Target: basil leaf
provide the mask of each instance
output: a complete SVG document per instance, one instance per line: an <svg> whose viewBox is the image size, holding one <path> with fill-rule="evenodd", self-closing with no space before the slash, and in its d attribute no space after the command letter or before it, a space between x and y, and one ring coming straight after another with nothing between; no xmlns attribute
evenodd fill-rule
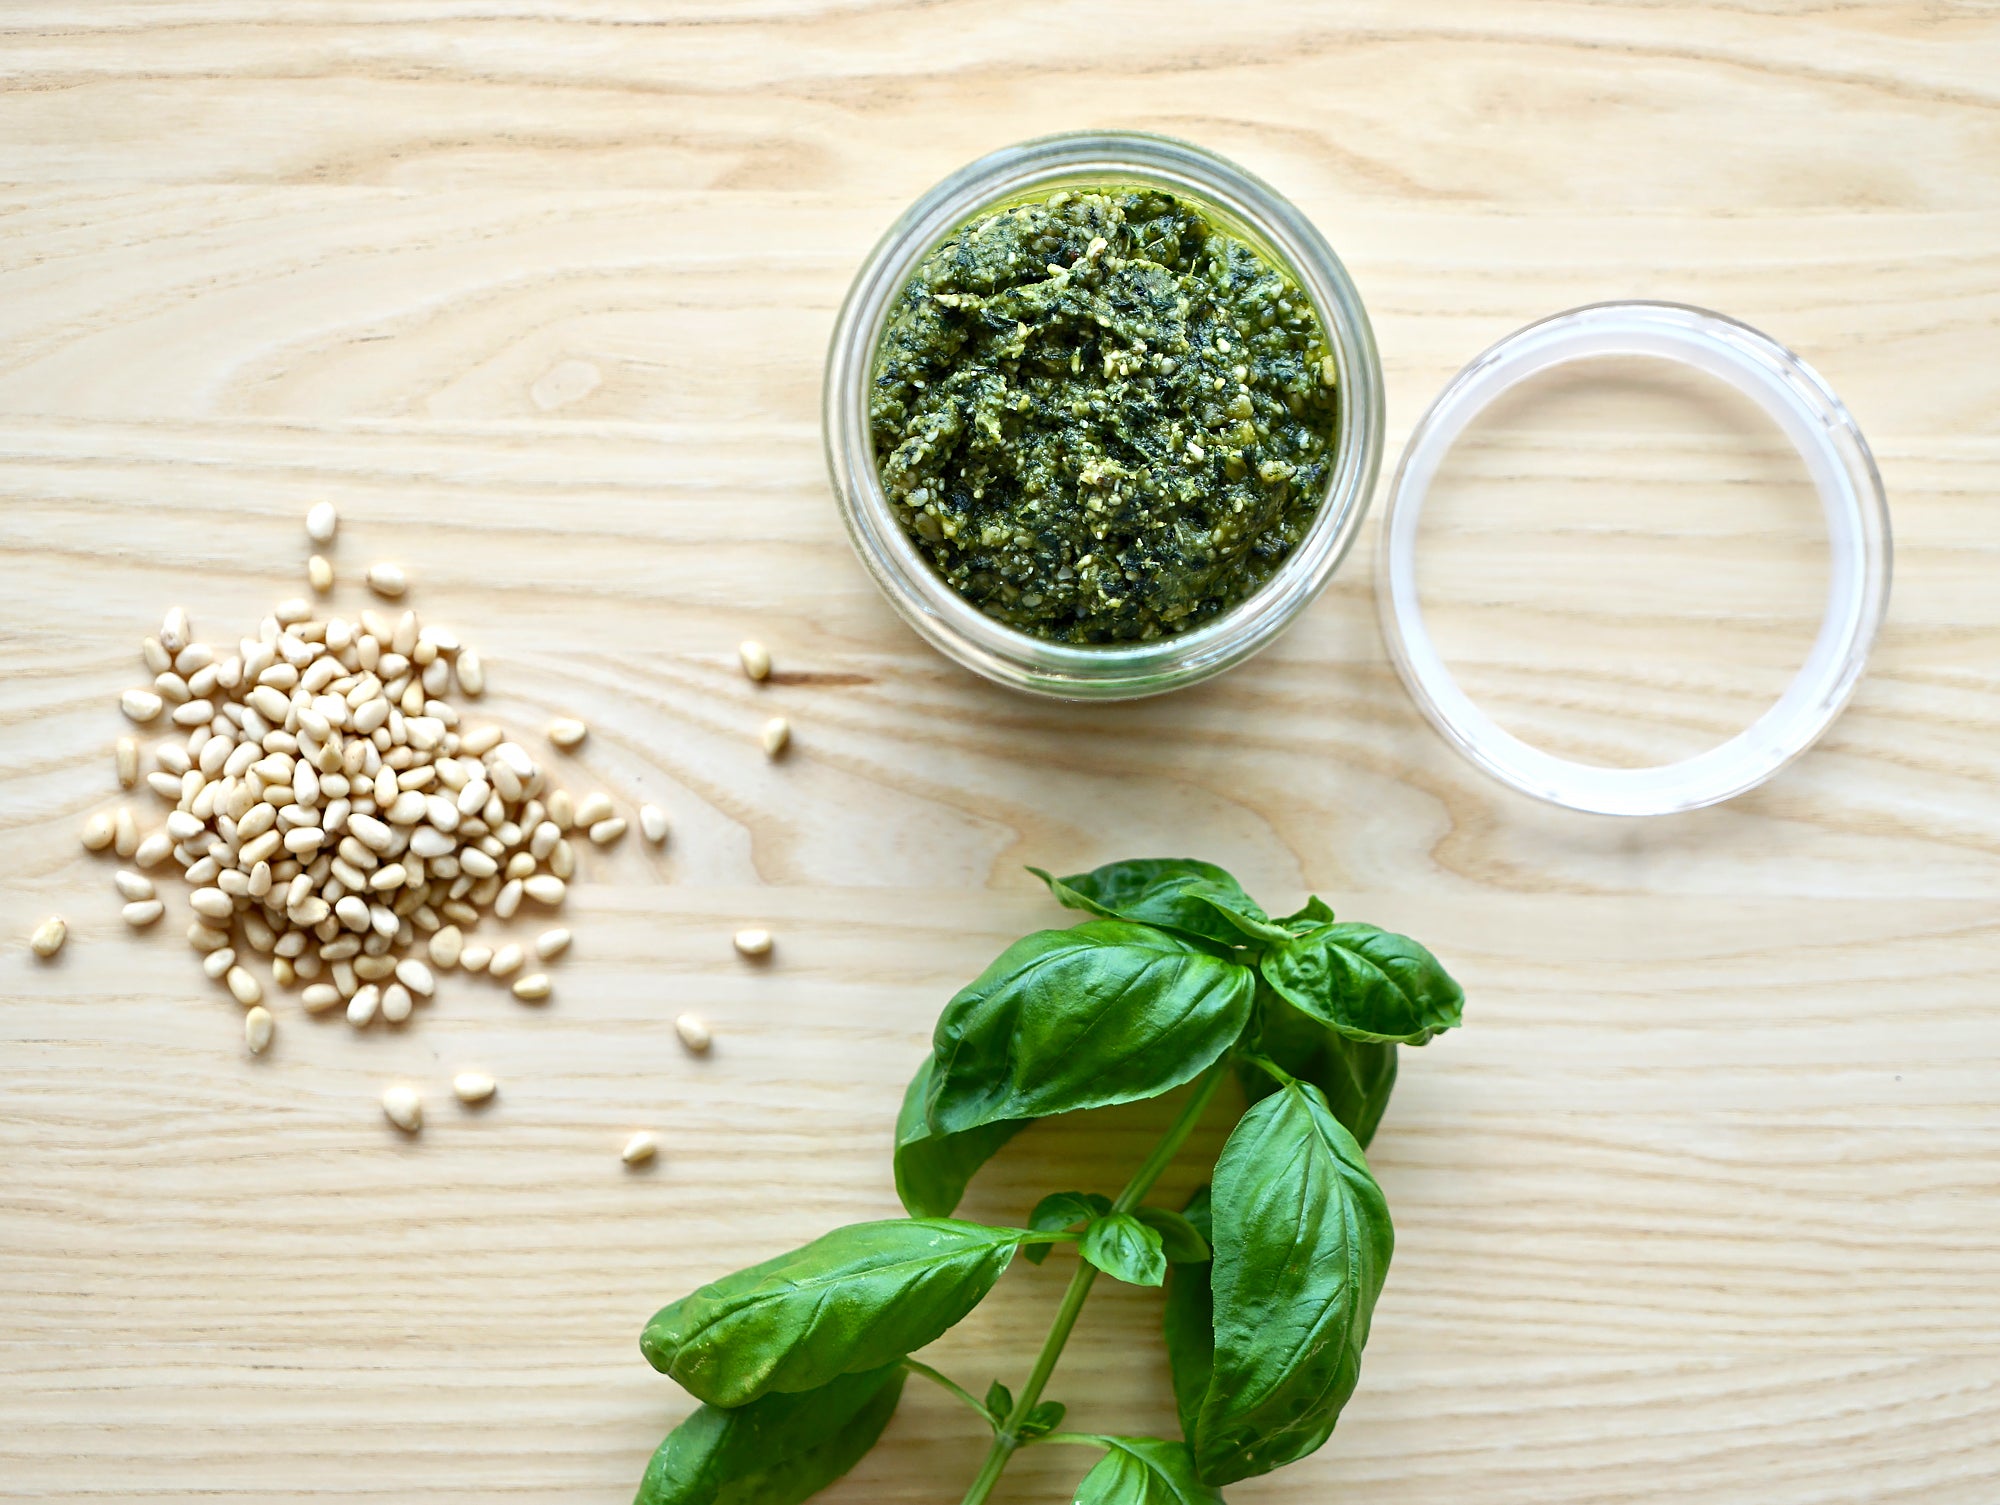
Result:
<svg viewBox="0 0 2000 1505"><path fill-rule="evenodd" d="M1318 926L1265 953L1259 966L1267 983L1297 1008L1349 1037L1361 1040L1420 1044L1462 1022L1463 992L1430 952L1412 939L1365 924L1338 923Z"/></svg>
<svg viewBox="0 0 2000 1505"><path fill-rule="evenodd" d="M1036 1232L1050 1232L1066 1230L1078 1223L1086 1223L1109 1212L1111 1208L1110 1200L1100 1195L1075 1192L1059 1192L1045 1197L1036 1205L1028 1221L1029 1229ZM1032 1263L1041 1264L1050 1251L1050 1245L1027 1245L1022 1250L1022 1255Z"/></svg>
<svg viewBox="0 0 2000 1505"><path fill-rule="evenodd" d="M1178 937L1144 925L1096 920L1066 931L1040 931L1014 944L945 1007L935 1034L927 1117L932 1133L960 1134L979 1126L1154 1097L1197 1076L1230 1048L1247 1023L1255 991L1254 972Z"/></svg>
<svg viewBox="0 0 2000 1505"><path fill-rule="evenodd" d="M1223 1496L1198 1478L1186 1445L1154 1438L1098 1438L1109 1450L1079 1484L1073 1505L1222 1505Z"/></svg>
<svg viewBox="0 0 2000 1505"><path fill-rule="evenodd" d="M1168 1268L1161 1234L1131 1214L1113 1214L1094 1220L1084 1234L1079 1251L1083 1259L1115 1278L1136 1285L1161 1285Z"/></svg>
<svg viewBox="0 0 2000 1505"><path fill-rule="evenodd" d="M984 1401L984 1406L989 1416L997 1423L1004 1422L1013 1409L1014 1401L1010 1390L1002 1382L995 1380L990 1385Z"/></svg>
<svg viewBox="0 0 2000 1505"><path fill-rule="evenodd" d="M1325 1442L1356 1385L1370 1321L1393 1252L1393 1232L1385 1200L1354 1137L1334 1118L1316 1087L1295 1083L1254 1104L1240 1120L1220 1155L1213 1185L1213 1373L1197 1419L1194 1447L1201 1478L1218 1485L1261 1474L1311 1453Z"/></svg>
<svg viewBox="0 0 2000 1505"><path fill-rule="evenodd" d="M1058 879L1039 869L1029 868L1048 885L1053 896L1065 906L1099 916L1149 924L1233 947L1243 943L1243 936L1229 916L1265 921L1269 918L1224 868L1191 859L1140 859L1109 864L1086 873Z"/></svg>
<svg viewBox="0 0 2000 1505"><path fill-rule="evenodd" d="M971 1178L1000 1148L1026 1126L1026 1120L991 1122L958 1134L937 1134L928 1127L924 1114L932 1063L927 1057L906 1091L897 1121L894 1173L898 1197L911 1216L944 1217L954 1212Z"/></svg>
<svg viewBox="0 0 2000 1505"><path fill-rule="evenodd" d="M1214 1341L1211 1284L1212 1264L1204 1262L1196 1264L1175 1263L1170 1266L1165 1295L1164 1330L1174 1394L1184 1436L1192 1445L1200 1409L1209 1387L1214 1363ZM1190 1199L1183 1215L1204 1242L1213 1240L1209 1187L1202 1187Z"/></svg>
<svg viewBox="0 0 2000 1505"><path fill-rule="evenodd" d="M1134 1217L1160 1234L1165 1258L1171 1263L1205 1263L1211 1258L1211 1250L1204 1236L1181 1214L1160 1207L1141 1206L1135 1210Z"/></svg>
<svg viewBox="0 0 2000 1505"><path fill-rule="evenodd" d="M1058 1427L1066 1414L1066 1406L1061 1402L1043 1401L1031 1409L1018 1430L1018 1436L1024 1441L1045 1435Z"/></svg>
<svg viewBox="0 0 2000 1505"><path fill-rule="evenodd" d="M634 1505L797 1505L843 1475L875 1444L896 1408L907 1372L898 1363L839 1378L818 1389L790 1394L773 1394L738 1409L703 1406L670 1433L649 1462Z"/></svg>
<svg viewBox="0 0 2000 1505"><path fill-rule="evenodd" d="M1277 923L1295 935L1323 924L1335 923L1336 913L1317 895L1309 897L1305 905L1294 914L1281 918Z"/></svg>
<svg viewBox="0 0 2000 1505"><path fill-rule="evenodd" d="M1318 1086L1334 1114L1365 1149L1370 1144L1390 1100L1397 1077L1398 1047L1393 1043L1351 1040L1301 1012L1267 989L1260 995L1258 1049L1288 1074ZM1238 1071L1247 1096L1254 1101L1277 1089L1276 1080L1256 1066L1245 1063Z"/></svg>
<svg viewBox="0 0 2000 1505"><path fill-rule="evenodd" d="M707 1403L731 1407L744 1405L768 1393L807 1390L922 1348L963 1318L985 1296L1012 1258L1021 1232L942 1218L849 1224L797 1250L715 1281L661 1310L647 1325L640 1344L649 1362Z"/></svg>

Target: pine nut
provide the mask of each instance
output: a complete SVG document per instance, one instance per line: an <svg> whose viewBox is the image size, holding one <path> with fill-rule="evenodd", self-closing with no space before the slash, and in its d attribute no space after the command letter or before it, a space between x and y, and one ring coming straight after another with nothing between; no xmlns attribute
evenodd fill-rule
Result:
<svg viewBox="0 0 2000 1505"><path fill-rule="evenodd" d="M454 669L461 689L467 696L476 698L482 694L485 687L482 661L477 653L471 650L464 650L455 658Z"/></svg>
<svg viewBox="0 0 2000 1505"><path fill-rule="evenodd" d="M315 543L324 544L330 542L335 536L338 524L338 514L331 503L323 501L313 505L306 514L305 528L309 538Z"/></svg>
<svg viewBox="0 0 2000 1505"><path fill-rule="evenodd" d="M160 644L170 654L176 654L189 645L191 628L188 616L183 608L174 605L165 615L159 637Z"/></svg>
<svg viewBox="0 0 2000 1505"><path fill-rule="evenodd" d="M624 818L615 816L595 823L589 827L588 836L592 843L600 846L609 845L622 837L627 829L627 823Z"/></svg>
<svg viewBox="0 0 2000 1505"><path fill-rule="evenodd" d="M93 852L100 851L111 845L114 838L115 828L114 816L109 812L98 812L87 819L82 828L82 843L86 849Z"/></svg>
<svg viewBox="0 0 2000 1505"><path fill-rule="evenodd" d="M356 1028L364 1028L373 1022L379 1009L382 990L375 983L366 983L357 988L349 1000L346 1011L346 1017L349 1024Z"/></svg>
<svg viewBox="0 0 2000 1505"><path fill-rule="evenodd" d="M544 973L532 973L521 977L512 984L512 991L517 998L526 1001L540 1001L549 997L551 990L550 978Z"/></svg>
<svg viewBox="0 0 2000 1505"><path fill-rule="evenodd" d="M229 968L224 980L233 997L246 1007L259 1003L263 995L262 987L255 975L240 965Z"/></svg>
<svg viewBox="0 0 2000 1505"><path fill-rule="evenodd" d="M654 804L648 803L641 806L639 812L639 821L642 834L648 842L657 845L665 841L669 831L668 817L662 808Z"/></svg>
<svg viewBox="0 0 2000 1505"><path fill-rule="evenodd" d="M123 898L129 901L141 901L156 897L156 890L152 882L139 873L121 869L114 874L114 885Z"/></svg>
<svg viewBox="0 0 2000 1505"><path fill-rule="evenodd" d="M137 724L147 724L159 716L164 706L163 697L152 691L129 689L120 696L120 709L127 718Z"/></svg>
<svg viewBox="0 0 2000 1505"><path fill-rule="evenodd" d="M693 1013L684 1013L675 1020L675 1029L685 1047L692 1052L699 1054L706 1053L712 1045L712 1033L703 1019Z"/></svg>
<svg viewBox="0 0 2000 1505"><path fill-rule="evenodd" d="M230 897L217 888L200 888L189 895L190 907L198 914L207 919L218 920L228 920L234 915L234 904Z"/></svg>
<svg viewBox="0 0 2000 1505"><path fill-rule="evenodd" d="M482 944L475 943L464 946L459 955L459 965L462 970L474 973L482 972L487 969L494 956L493 948Z"/></svg>
<svg viewBox="0 0 2000 1505"><path fill-rule="evenodd" d="M588 736L588 727L583 721L570 718L558 718L550 723L547 729L547 737L558 748L567 750L580 745Z"/></svg>
<svg viewBox="0 0 2000 1505"><path fill-rule="evenodd" d="M305 988L301 995L301 1004L307 1012L315 1014L325 1012L340 1003L340 994L336 986L326 983L315 983Z"/></svg>
<svg viewBox="0 0 2000 1505"><path fill-rule="evenodd" d="M252 1006L244 1016L244 1031L246 1044L251 1054L261 1054L268 1048L273 1038L275 1021L270 1011L261 1006Z"/></svg>
<svg viewBox="0 0 2000 1505"><path fill-rule="evenodd" d="M521 880L515 879L504 883L492 903L493 913L500 919L509 919L516 913L521 902L524 890Z"/></svg>
<svg viewBox="0 0 2000 1505"><path fill-rule="evenodd" d="M160 900L155 899L127 903L121 911L122 917L126 923L134 928L143 928L157 922L164 914L164 905Z"/></svg>
<svg viewBox="0 0 2000 1505"><path fill-rule="evenodd" d="M570 946L573 936L569 929L558 927L544 932L535 939L534 950L537 957L543 960L551 960L563 954Z"/></svg>
<svg viewBox="0 0 2000 1505"><path fill-rule="evenodd" d="M462 1102L470 1105L484 1103L493 1097L497 1089L497 1084L493 1077L484 1073L467 1071L456 1074L452 1082L453 1094Z"/></svg>
<svg viewBox="0 0 2000 1505"><path fill-rule="evenodd" d="M225 946L203 956L201 964L205 975L212 980L221 981L236 963L236 953L233 948Z"/></svg>
<svg viewBox="0 0 2000 1505"><path fill-rule="evenodd" d="M414 957L405 957L396 964L395 975L400 983L409 989L412 994L426 998L432 996L435 990L435 979L428 966Z"/></svg>
<svg viewBox="0 0 2000 1505"><path fill-rule="evenodd" d="M621 1152L621 1160L628 1166L638 1166L651 1161L656 1157L660 1146L657 1135L649 1131L640 1131L632 1135L626 1142Z"/></svg>
<svg viewBox="0 0 2000 1505"><path fill-rule="evenodd" d="M745 958L759 958L769 955L773 946L773 938L769 930L759 928L745 928L737 931L732 939L735 949Z"/></svg>
<svg viewBox="0 0 2000 1505"><path fill-rule="evenodd" d="M401 598L407 587L407 578L400 566L386 562L379 562L369 567L366 577L367 586L377 594L387 599Z"/></svg>
<svg viewBox="0 0 2000 1505"><path fill-rule="evenodd" d="M157 865L171 854L172 840L165 831L156 831L144 837L134 851L133 860L138 866L149 868Z"/></svg>
<svg viewBox="0 0 2000 1505"><path fill-rule="evenodd" d="M382 989L380 1007L381 1017L389 1024L400 1024L407 1021L412 1011L414 1000L409 990L400 982L391 982Z"/></svg>
<svg viewBox="0 0 2000 1505"><path fill-rule="evenodd" d="M782 754L790 744L791 732L788 721L782 717L776 717L766 722L761 733L761 743L768 757L775 758Z"/></svg>
<svg viewBox="0 0 2000 1505"><path fill-rule="evenodd" d="M572 829L575 824L575 807L571 796L567 790L559 789L552 792L547 800L546 819L556 827L559 834Z"/></svg>
<svg viewBox="0 0 2000 1505"><path fill-rule="evenodd" d="M523 880L522 887L526 896L544 905L553 906L561 904L566 896L566 884L562 879L546 874L537 874Z"/></svg>
<svg viewBox="0 0 2000 1505"><path fill-rule="evenodd" d="M744 640L739 646L739 657L743 671L750 680L760 682L767 679L771 671L771 657L765 645L757 640Z"/></svg>
<svg viewBox="0 0 2000 1505"><path fill-rule="evenodd" d="M414 1134L421 1130L423 1119L422 1099L416 1089L407 1085L399 1084L386 1089L380 1101L384 1114L394 1126L408 1134Z"/></svg>
<svg viewBox="0 0 2000 1505"><path fill-rule="evenodd" d="M495 977L506 977L519 969L525 959L522 947L518 944L509 942L500 947L492 956L487 969Z"/></svg>
<svg viewBox="0 0 2000 1505"><path fill-rule="evenodd" d="M315 554L309 557L307 568L308 580L311 587L315 592L323 594L331 590L334 583L334 573L330 563L323 555Z"/></svg>
<svg viewBox="0 0 2000 1505"><path fill-rule="evenodd" d="M139 745L135 739L122 736L116 743L115 764L118 781L122 787L131 788L138 782L139 761Z"/></svg>
<svg viewBox="0 0 2000 1505"><path fill-rule="evenodd" d="M66 941L68 931L66 923L62 918L52 916L37 926L30 937L30 946L35 955L44 959L53 958L61 951Z"/></svg>
<svg viewBox="0 0 2000 1505"><path fill-rule="evenodd" d="M588 828L614 815L614 806L609 797L601 792L593 792L575 804L572 822L574 826Z"/></svg>
<svg viewBox="0 0 2000 1505"><path fill-rule="evenodd" d="M448 924L433 932L426 945L432 964L440 968L449 969L457 964L462 954L463 946L463 933L456 924Z"/></svg>

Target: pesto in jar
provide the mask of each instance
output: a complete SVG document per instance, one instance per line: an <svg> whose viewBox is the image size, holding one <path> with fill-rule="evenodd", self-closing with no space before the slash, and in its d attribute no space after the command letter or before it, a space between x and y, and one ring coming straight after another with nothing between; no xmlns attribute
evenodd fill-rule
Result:
<svg viewBox="0 0 2000 1505"><path fill-rule="evenodd" d="M878 469L892 508L919 550L956 591L992 618L1040 638L1072 644L1120 644L1180 634L1235 606L1263 584L1308 531L1334 459L1337 406L1334 359L1312 303L1281 266L1184 200L1155 189L1070 190L974 218L927 254L890 311L876 357L869 415Z"/></svg>

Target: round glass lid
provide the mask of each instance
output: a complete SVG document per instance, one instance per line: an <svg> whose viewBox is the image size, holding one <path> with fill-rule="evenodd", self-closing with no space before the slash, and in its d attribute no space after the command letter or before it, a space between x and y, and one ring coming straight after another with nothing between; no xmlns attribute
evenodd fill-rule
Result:
<svg viewBox="0 0 2000 1505"><path fill-rule="evenodd" d="M1377 602L1386 643L1408 691L1438 731L1483 771L1527 794L1571 809L1620 816L1671 814L1725 801L1760 784L1812 745L1846 705L1886 610L1892 567L1887 504L1872 455L1858 427L1823 379L1790 351L1753 328L1709 311L1674 304L1629 302L1582 307L1527 326L1498 343L1464 368L1435 401L1408 441L1384 511L1377 563ZM1670 363L1703 383L1721 382L1772 421L1804 466L1803 494L1816 494L1824 527L1824 607L1801 663L1766 710L1720 743L1643 767L1567 757L1517 736L1471 697L1441 652L1419 595L1418 546L1425 505L1455 444L1501 397L1573 364L1621 358ZM1737 559L1726 542L1709 546L1704 573L1727 577ZM1572 623L1567 630L1587 637L1590 627Z"/></svg>

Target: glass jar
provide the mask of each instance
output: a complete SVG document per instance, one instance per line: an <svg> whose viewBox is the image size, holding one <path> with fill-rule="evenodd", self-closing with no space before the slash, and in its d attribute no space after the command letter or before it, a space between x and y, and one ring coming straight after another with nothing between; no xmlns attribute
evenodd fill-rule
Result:
<svg viewBox="0 0 2000 1505"><path fill-rule="evenodd" d="M948 657L1003 686L1070 699L1122 699L1156 694L1198 682L1237 664L1270 643L1318 595L1346 554L1363 520L1380 463L1383 423L1382 373L1367 315L1345 269L1321 235L1289 201L1233 163L1193 145L1143 132L1064 133L1007 147L975 161L931 188L896 221L862 266L834 325L823 392L823 431L830 476L854 548L892 605L917 632ZM1183 634L1137 643L1085 646L1045 641L995 621L958 595L917 551L890 507L876 467L868 416L874 361L887 313L924 256L963 223L994 208L1046 197L1064 187L1154 186L1186 199L1283 268L1312 300L1336 362L1338 403L1335 457L1315 519L1299 545L1268 580L1235 608Z"/></svg>

